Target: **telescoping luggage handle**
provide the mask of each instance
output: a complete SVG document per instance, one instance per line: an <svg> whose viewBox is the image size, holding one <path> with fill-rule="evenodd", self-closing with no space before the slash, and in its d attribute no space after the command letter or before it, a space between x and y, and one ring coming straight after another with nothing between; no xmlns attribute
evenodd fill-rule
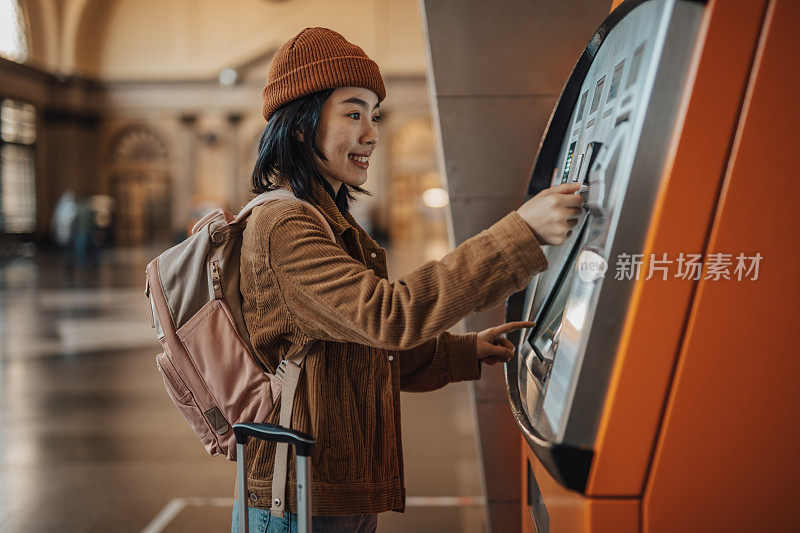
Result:
<svg viewBox="0 0 800 533"><path fill-rule="evenodd" d="M297 501L298 533L309 533L311 529L311 513L310 458L315 442L313 438L307 434L272 424L260 423L240 423L233 426L236 443L237 467L237 476L239 487L239 533L248 533L248 504L247 475L245 469L246 460L245 456L247 443L250 437L272 442L282 442L291 444L296 448L297 466Z"/></svg>

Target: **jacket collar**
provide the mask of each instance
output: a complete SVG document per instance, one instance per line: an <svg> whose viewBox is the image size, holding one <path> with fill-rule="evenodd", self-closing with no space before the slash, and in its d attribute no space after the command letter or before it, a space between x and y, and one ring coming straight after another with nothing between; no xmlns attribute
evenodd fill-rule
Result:
<svg viewBox="0 0 800 533"><path fill-rule="evenodd" d="M321 180L320 182L324 189L333 200L341 213L347 218L346 214L349 210L347 190L347 186L340 186L338 192L335 192L330 184L325 180Z"/></svg>
<svg viewBox="0 0 800 533"><path fill-rule="evenodd" d="M306 199L317 207L331 227L335 235L340 235L353 226L350 221L352 218L349 213L343 214L337 206L332 196L319 181L313 180L311 190L311 197ZM284 176L271 176L270 181L280 188L292 191L290 182ZM340 188L340 195L344 192ZM332 190L329 184L328 188Z"/></svg>

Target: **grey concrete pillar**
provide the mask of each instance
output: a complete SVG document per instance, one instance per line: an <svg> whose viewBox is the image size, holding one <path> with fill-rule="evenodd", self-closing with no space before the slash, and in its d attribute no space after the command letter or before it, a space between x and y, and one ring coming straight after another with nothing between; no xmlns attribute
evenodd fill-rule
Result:
<svg viewBox="0 0 800 533"><path fill-rule="evenodd" d="M450 192L453 244L457 245L493 223L522 203L539 142L562 87L589 39L610 10L611 0L524 0L506 1L450 0L420 0L429 53L429 81L432 105L439 135L440 164ZM506 533L520 530L521 460L520 435L509 411L502 366L484 367L484 378L474 385L475 408L487 501L487 530ZM502 307L467 318L467 330L475 331L501 323L505 317Z"/></svg>

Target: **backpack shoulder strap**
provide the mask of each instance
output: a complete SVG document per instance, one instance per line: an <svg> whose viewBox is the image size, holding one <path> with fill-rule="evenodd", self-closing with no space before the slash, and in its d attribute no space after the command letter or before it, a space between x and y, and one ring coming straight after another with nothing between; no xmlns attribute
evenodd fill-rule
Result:
<svg viewBox="0 0 800 533"><path fill-rule="evenodd" d="M197 221L193 226L189 234L193 235L210 222L218 216L222 216L229 224L233 218L233 215L224 209L219 208L210 212Z"/></svg>
<svg viewBox="0 0 800 533"><path fill-rule="evenodd" d="M279 425L286 428L291 428L291 420L295 394L301 371L302 364L313 343L313 341L294 353L292 349L276 370L276 375L281 381L281 401L279 417ZM271 515L278 517L283 517L285 508L285 495L288 466L288 443L277 443L273 469ZM278 189L260 194L248 203L230 223L235 223L247 218L255 207L272 201L285 200L293 200L305 205L316 217L325 229L330 239L335 242L335 236L330 226L322 214L315 206L308 202L297 198L289 191L284 189Z"/></svg>
<svg viewBox="0 0 800 533"><path fill-rule="evenodd" d="M302 363L313 343L309 343L296 353L287 356L278 367L276 374L282 379L280 412L279 417L279 426L291 429L291 418L296 388L299 381ZM288 443L278 443L276 449L273 472L272 495L272 503L270 512L275 517L284 517L288 454Z"/></svg>
<svg viewBox="0 0 800 533"><path fill-rule="evenodd" d="M231 224L239 222L248 217L254 208L268 202L282 199L287 200L291 199L307 206L322 224L331 240L335 241L335 237L331 228L320 211L312 204L304 200L297 198L291 191L284 189L276 189L259 194L244 206L240 212L230 221Z"/></svg>

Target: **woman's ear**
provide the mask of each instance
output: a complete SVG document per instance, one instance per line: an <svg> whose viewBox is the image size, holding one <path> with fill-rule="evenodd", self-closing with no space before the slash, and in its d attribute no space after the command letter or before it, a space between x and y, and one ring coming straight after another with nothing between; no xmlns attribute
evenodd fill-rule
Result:
<svg viewBox="0 0 800 533"><path fill-rule="evenodd" d="M304 135L302 131L296 130L293 133L293 134L297 140L298 139L301 143L304 142Z"/></svg>

